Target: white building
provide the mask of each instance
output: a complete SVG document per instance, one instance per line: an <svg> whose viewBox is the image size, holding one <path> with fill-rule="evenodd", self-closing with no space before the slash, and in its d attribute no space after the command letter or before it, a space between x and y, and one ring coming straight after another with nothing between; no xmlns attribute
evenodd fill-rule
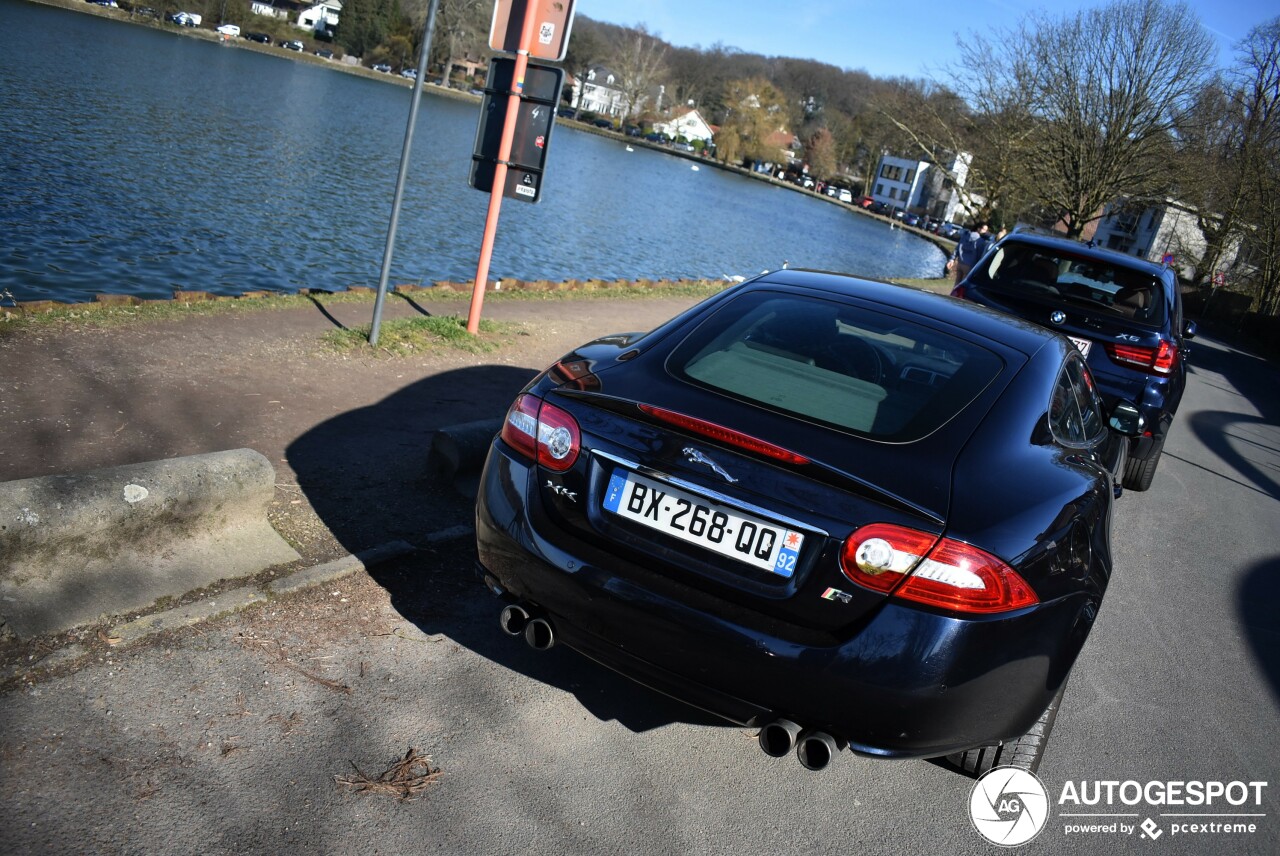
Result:
<svg viewBox="0 0 1280 856"><path fill-rule="evenodd" d="M342 10L341 0L322 0L324 1L300 12L296 24L298 28L310 30L314 32L332 31L338 26L339 16Z"/></svg>
<svg viewBox="0 0 1280 856"><path fill-rule="evenodd" d="M689 107L684 107L676 110L669 119L654 123L653 127L656 132L664 133L673 139L682 137L691 142L700 140L705 143L711 142L715 130L710 126L696 109Z"/></svg>
<svg viewBox="0 0 1280 856"><path fill-rule="evenodd" d="M982 203L981 198L970 196L970 204L966 204L962 192L968 177L972 160L972 154L960 152L947 164L883 155L867 193L875 200L891 206L929 215L945 221L960 222L973 217L973 208Z"/></svg>
<svg viewBox="0 0 1280 856"><path fill-rule="evenodd" d="M1128 205L1123 201L1107 205L1092 239L1102 246L1158 263L1168 260L1185 279L1193 279L1206 249L1206 241L1199 225L1197 212L1191 207L1171 199L1166 199L1161 203L1140 208ZM1228 247L1215 270L1228 270L1233 266L1240 251L1237 244Z"/></svg>
<svg viewBox="0 0 1280 856"><path fill-rule="evenodd" d="M585 79L574 79L572 86L572 106L582 111L589 111L601 116L607 116L620 119L626 109L625 95L620 87L617 75L606 67L598 66L589 70Z"/></svg>
<svg viewBox="0 0 1280 856"><path fill-rule="evenodd" d="M264 16L287 20L289 15L289 9L278 8L269 0L252 0L250 7L251 12L256 15Z"/></svg>

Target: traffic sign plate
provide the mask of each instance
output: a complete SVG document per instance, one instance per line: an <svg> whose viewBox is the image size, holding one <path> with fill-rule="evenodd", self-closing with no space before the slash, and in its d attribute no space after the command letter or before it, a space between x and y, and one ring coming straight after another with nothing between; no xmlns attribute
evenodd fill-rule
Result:
<svg viewBox="0 0 1280 856"><path fill-rule="evenodd" d="M569 36L575 12L575 0L528 0L536 19L533 41L529 46L529 56L539 59L561 61L565 58ZM523 10L526 0L496 0L489 43L492 50L514 53L518 51L522 31L523 17L520 11L513 12L513 8Z"/></svg>

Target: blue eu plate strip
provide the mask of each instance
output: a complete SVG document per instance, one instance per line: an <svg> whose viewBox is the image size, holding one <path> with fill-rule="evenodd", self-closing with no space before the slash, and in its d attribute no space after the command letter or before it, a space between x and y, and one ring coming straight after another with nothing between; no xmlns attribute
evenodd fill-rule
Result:
<svg viewBox="0 0 1280 856"><path fill-rule="evenodd" d="M617 513L627 481L625 476L619 472L615 471L612 475L607 489L603 504L604 509Z"/></svg>

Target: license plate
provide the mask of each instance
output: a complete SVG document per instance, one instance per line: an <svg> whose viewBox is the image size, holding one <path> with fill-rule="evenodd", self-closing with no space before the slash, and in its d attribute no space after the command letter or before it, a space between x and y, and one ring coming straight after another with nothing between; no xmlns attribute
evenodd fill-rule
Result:
<svg viewBox="0 0 1280 856"><path fill-rule="evenodd" d="M800 533L633 473L617 470L611 476L603 504L606 510L697 546L787 578L793 577L804 536Z"/></svg>
<svg viewBox="0 0 1280 856"><path fill-rule="evenodd" d="M1090 340L1073 337L1068 337L1084 357L1087 357L1089 353L1092 342Z"/></svg>

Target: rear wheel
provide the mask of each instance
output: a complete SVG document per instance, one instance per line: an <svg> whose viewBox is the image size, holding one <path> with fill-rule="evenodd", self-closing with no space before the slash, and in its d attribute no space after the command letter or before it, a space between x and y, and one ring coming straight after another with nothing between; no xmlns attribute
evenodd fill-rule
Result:
<svg viewBox="0 0 1280 856"><path fill-rule="evenodd" d="M1146 457L1141 459L1130 458L1126 463L1123 483L1126 488L1136 491L1144 491L1149 489L1162 453L1164 438L1162 437L1154 443L1150 451Z"/></svg>
<svg viewBox="0 0 1280 856"><path fill-rule="evenodd" d="M997 767L1011 766L1034 773L1038 769L1050 736L1065 691L1066 679L1046 709L1027 733L1013 740L994 745L983 746L946 756L946 760L961 771L976 778Z"/></svg>

